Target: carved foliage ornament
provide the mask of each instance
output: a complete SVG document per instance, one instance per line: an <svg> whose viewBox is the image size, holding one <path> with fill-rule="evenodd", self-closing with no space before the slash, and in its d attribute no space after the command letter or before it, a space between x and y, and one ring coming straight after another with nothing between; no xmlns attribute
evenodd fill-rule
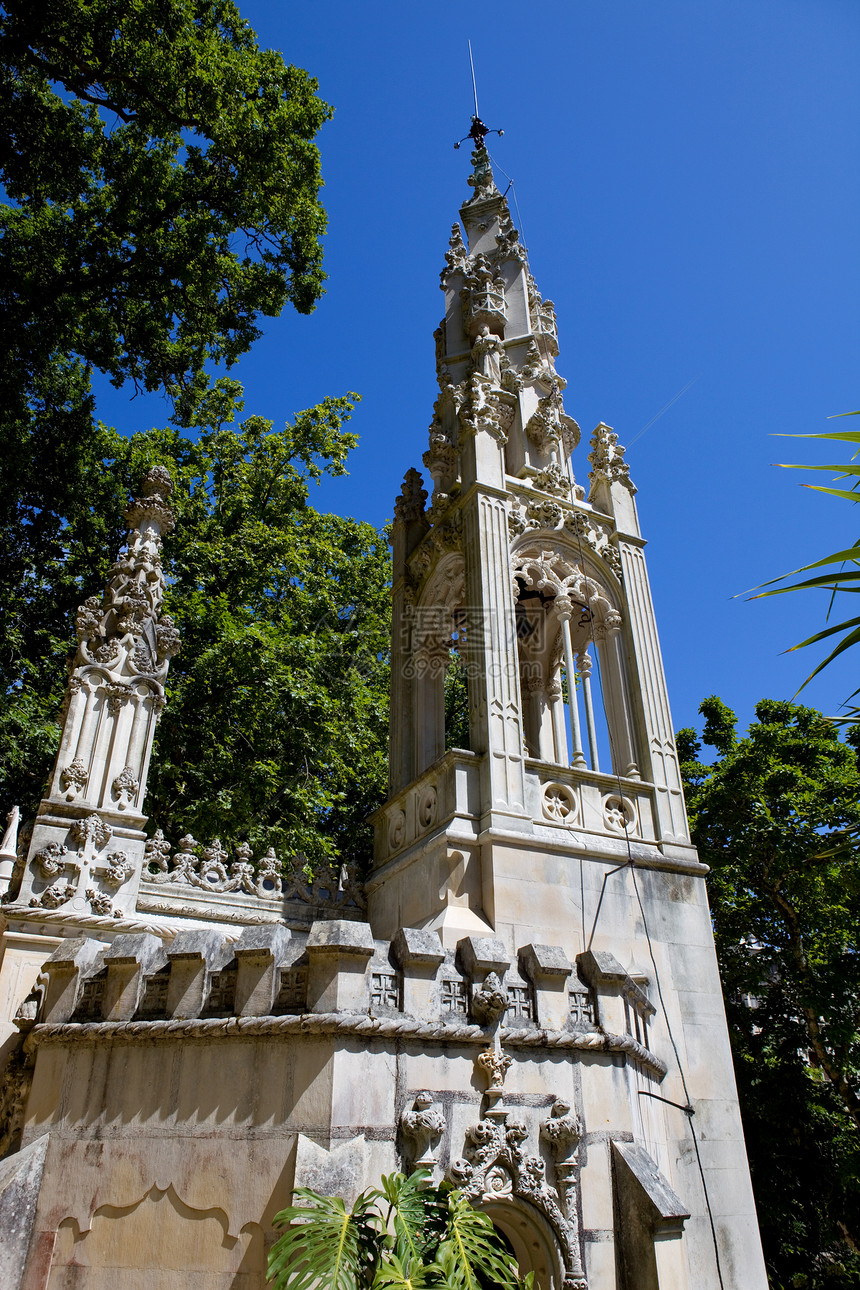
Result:
<svg viewBox="0 0 860 1290"><path fill-rule="evenodd" d="M174 884L194 887L215 894L241 892L262 899L296 900L312 905L329 903L363 909L366 904L363 888L352 867L335 861L328 865L320 865L309 877L306 858L300 854L293 855L284 867L271 847L255 864L251 848L246 842L236 846L234 860L217 838L204 849L189 833L181 838L176 852L171 859L171 846L159 829L145 845L144 880L156 884Z"/></svg>
<svg viewBox="0 0 860 1290"><path fill-rule="evenodd" d="M432 1167L436 1162L436 1154L432 1147L440 1140L445 1128L445 1119L441 1110L433 1107L433 1096L427 1091L416 1094L413 1109L405 1111L400 1120L401 1131L410 1148L409 1154L416 1167Z"/></svg>
<svg viewBox="0 0 860 1290"><path fill-rule="evenodd" d="M526 1125L507 1111L492 1117L488 1116L467 1130L465 1156L452 1162L449 1173L451 1180L473 1203L480 1204L516 1197L532 1205L544 1215L558 1239L564 1265L564 1290L587 1290L579 1253L577 1224L566 1216L545 1178L545 1166L539 1157L528 1154L524 1145L528 1135Z"/></svg>

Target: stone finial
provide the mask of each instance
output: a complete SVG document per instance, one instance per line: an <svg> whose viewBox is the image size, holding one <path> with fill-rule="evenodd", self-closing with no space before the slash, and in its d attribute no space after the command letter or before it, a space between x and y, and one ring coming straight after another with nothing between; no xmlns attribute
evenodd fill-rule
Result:
<svg viewBox="0 0 860 1290"><path fill-rule="evenodd" d="M629 490L631 494L635 494L637 489L630 479L628 465L624 460L625 449L618 444L618 437L609 426L601 422L595 429L591 437L588 460L592 467L590 477L592 488L599 482L604 481L609 484L619 483Z"/></svg>
<svg viewBox="0 0 860 1290"><path fill-rule="evenodd" d="M425 509L428 493L423 487L423 480L419 471L414 468L410 468L405 475L401 493L395 503L395 519L406 524L416 523L424 519Z"/></svg>
<svg viewBox="0 0 860 1290"><path fill-rule="evenodd" d="M512 1063L512 1058L500 1050L488 1049L477 1056L475 1060L476 1065L486 1077L488 1082L487 1094L494 1093L498 1095L503 1089L506 1074Z"/></svg>
<svg viewBox="0 0 860 1290"><path fill-rule="evenodd" d="M494 971L487 975L481 988L473 993L472 1000L472 1010L477 1020L488 1025L494 1025L503 1017L508 1005L509 997L504 989L498 976Z"/></svg>
<svg viewBox="0 0 860 1290"><path fill-rule="evenodd" d="M466 181L473 190L473 194L466 205L495 198L501 199L501 194L496 186L488 152L485 147L474 149L471 155L473 174Z"/></svg>
<svg viewBox="0 0 860 1290"><path fill-rule="evenodd" d="M13 806L7 817L7 826L0 843L0 896L9 890L17 858L17 841L19 821L19 810L18 806Z"/></svg>

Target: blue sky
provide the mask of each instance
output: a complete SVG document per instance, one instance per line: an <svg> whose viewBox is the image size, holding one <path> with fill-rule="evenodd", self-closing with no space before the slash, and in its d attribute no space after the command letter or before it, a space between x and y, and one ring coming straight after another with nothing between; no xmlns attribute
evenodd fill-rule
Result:
<svg viewBox="0 0 860 1290"><path fill-rule="evenodd" d="M584 430L573 468L584 482L588 436L599 419L611 423L630 452L676 726L694 723L700 698L716 691L748 721L758 697L790 697L821 654L781 652L822 625L827 595L810 594L749 603L735 594L855 540L853 506L799 488L801 475L774 468L773 461L831 461L837 448L771 437L828 431L828 415L860 407L858 364L860 280L860 11L855 0L651 0L547 0L542 6L364 3L291 4L283 0L238 0L260 39L314 74L337 113L320 137L329 227L326 243L327 294L310 319L285 312L233 371L246 385L246 409L280 422L326 395L354 389L364 396L352 423L360 438L348 478L324 483L313 504L380 524L390 517L404 472L420 462L436 390L432 334L443 310L438 278L452 222L468 192L469 151L451 146L467 130L472 106L467 41L473 42L481 116L506 134L490 140L490 153L515 183L520 224L539 289L556 303L567 408ZM103 390L100 415L128 432L167 420L162 403ZM860 683L856 652L808 687L806 700L830 712ZM687 391L646 430L657 413L689 384Z"/></svg>

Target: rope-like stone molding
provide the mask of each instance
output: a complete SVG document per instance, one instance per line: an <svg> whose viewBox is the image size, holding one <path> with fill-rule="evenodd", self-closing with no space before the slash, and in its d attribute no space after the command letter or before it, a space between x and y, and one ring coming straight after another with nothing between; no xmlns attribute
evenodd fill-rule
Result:
<svg viewBox="0 0 860 1290"><path fill-rule="evenodd" d="M45 908L11 904L2 907L2 911L7 919L30 921L60 927L71 927L95 931L106 930L116 933L148 933L156 935L163 939L170 939L177 934L179 927L161 923L155 924L131 918L75 913L64 914L62 910L50 911Z"/></svg>
<svg viewBox="0 0 860 1290"><path fill-rule="evenodd" d="M37 1024L26 1041L28 1048L44 1043L125 1041L130 1042L140 1039L211 1038L289 1034L345 1034L384 1039L410 1039L454 1043L487 1044L488 1032L480 1026L468 1024L422 1022L410 1017L376 1017L365 1014L339 1013L312 1013L300 1015L176 1019L139 1021ZM629 1035L559 1031L536 1028L503 1028L500 1032L500 1042L507 1048L556 1049L624 1053L662 1079L668 1070L666 1064Z"/></svg>

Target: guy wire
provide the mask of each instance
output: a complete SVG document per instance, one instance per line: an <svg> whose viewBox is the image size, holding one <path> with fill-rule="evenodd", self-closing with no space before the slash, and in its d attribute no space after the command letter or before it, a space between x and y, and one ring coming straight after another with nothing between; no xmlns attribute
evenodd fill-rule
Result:
<svg viewBox="0 0 860 1290"><path fill-rule="evenodd" d="M636 876L636 868L632 853L626 812L623 812L625 840L628 858L627 862L605 873L588 943L590 949L602 905L607 877L624 869L629 869L652 965L658 997L686 1099L685 1113L694 1147L712 1237L717 1274L721 1290L724 1286L716 1228L712 1209L693 1116L694 1112L680 1055L674 1036L663 994L659 972ZM606 713L606 701L601 666L595 637L588 578L582 543L582 533L577 532L580 564L584 580L588 626L604 714ZM605 723L613 769L623 810L624 798L610 724L606 719ZM564 460L572 505L576 509L575 489L569 454ZM576 703L574 678L568 678L569 700ZM563 436L558 447L564 455ZM557 396L558 388L553 380L553 389ZM584 895L581 876L581 900ZM583 861L580 855L581 875Z"/></svg>

